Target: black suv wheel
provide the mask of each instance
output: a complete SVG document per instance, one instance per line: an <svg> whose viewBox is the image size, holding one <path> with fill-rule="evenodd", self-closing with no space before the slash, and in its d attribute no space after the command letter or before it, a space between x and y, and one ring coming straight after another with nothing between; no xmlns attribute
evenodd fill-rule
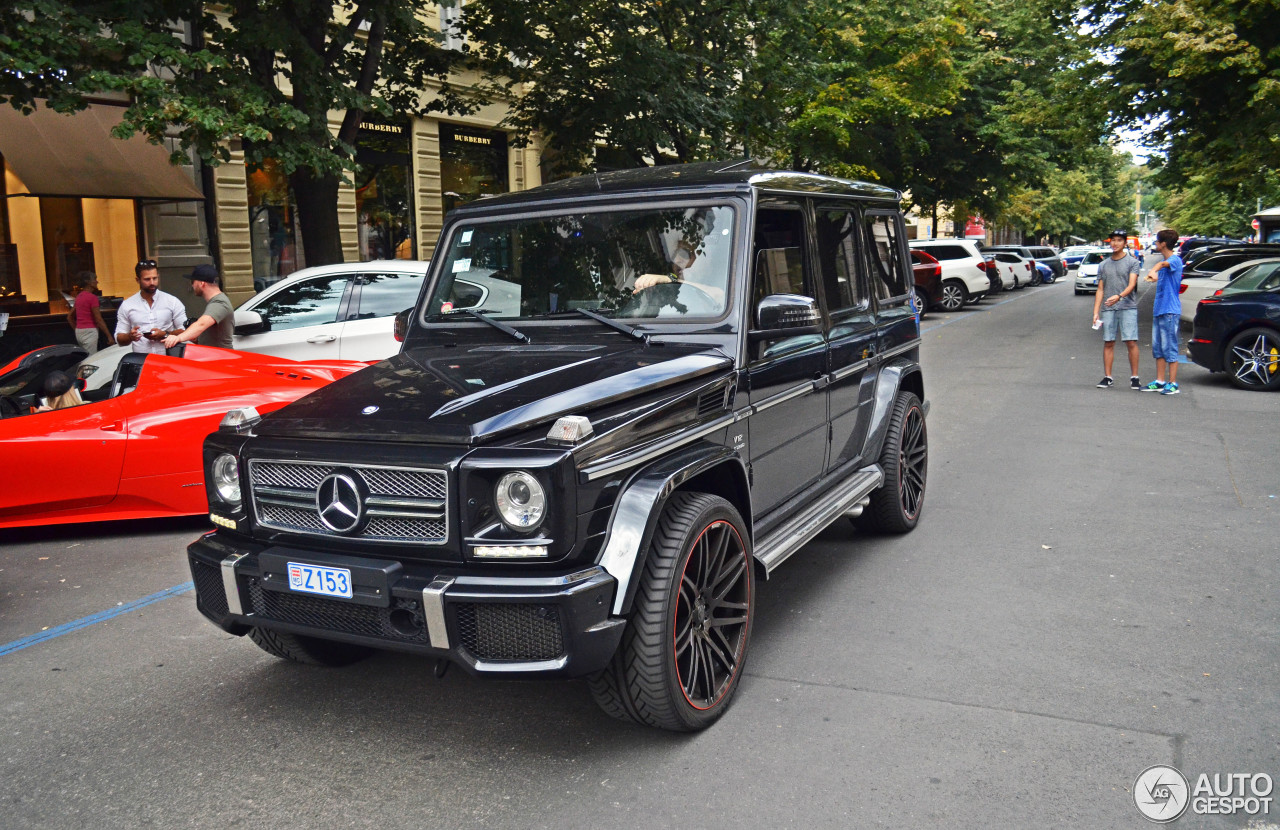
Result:
<svg viewBox="0 0 1280 830"><path fill-rule="evenodd" d="M920 400L914 393L903 391L898 394L880 458L880 464L885 474L885 483L872 494L870 504L860 518L859 525L864 528L887 533L904 533L913 529L918 522L925 494L927 474L927 428Z"/></svg>
<svg viewBox="0 0 1280 830"><path fill-rule="evenodd" d="M723 714L736 690L744 664L754 611L754 577L747 533L738 512L728 501L713 495L683 492L674 495L660 518L623 641L609 666L589 680L597 704L615 717L675 731L693 731L707 727Z"/></svg>

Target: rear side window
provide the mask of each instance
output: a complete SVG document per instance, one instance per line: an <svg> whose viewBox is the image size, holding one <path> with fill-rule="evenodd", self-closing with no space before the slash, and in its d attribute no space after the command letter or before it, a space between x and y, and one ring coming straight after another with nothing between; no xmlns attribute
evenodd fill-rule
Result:
<svg viewBox="0 0 1280 830"><path fill-rule="evenodd" d="M962 246L956 245L942 245L940 246L930 246L924 249L940 261L968 259L972 258L972 254Z"/></svg>
<svg viewBox="0 0 1280 830"><path fill-rule="evenodd" d="M833 208L820 208L817 213L818 223L817 228L819 268L831 316L834 321L842 320L842 315L856 309L865 309L869 303L859 286L857 262L858 247L857 234L857 216L852 210Z"/></svg>
<svg viewBox="0 0 1280 830"><path fill-rule="evenodd" d="M901 275L904 271L900 250L900 238L895 215L873 214L866 217L866 225L870 280L872 291L880 299L901 296L908 292Z"/></svg>
<svg viewBox="0 0 1280 830"><path fill-rule="evenodd" d="M1052 258L1056 255L1050 248L1036 248L1031 250L1036 258Z"/></svg>
<svg viewBox="0 0 1280 830"><path fill-rule="evenodd" d="M347 319L365 319L390 316L416 304L423 280L423 274L397 273L372 273L363 275L358 312L349 315Z"/></svg>

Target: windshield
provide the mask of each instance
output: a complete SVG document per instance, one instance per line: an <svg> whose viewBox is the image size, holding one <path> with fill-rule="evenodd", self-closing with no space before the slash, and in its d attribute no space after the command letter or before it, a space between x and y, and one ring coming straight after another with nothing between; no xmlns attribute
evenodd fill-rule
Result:
<svg viewBox="0 0 1280 830"><path fill-rule="evenodd" d="M427 304L427 316L436 319L472 310L496 319L517 319L588 310L618 318L654 318L717 317L726 310L733 239L734 209L728 206L607 211L457 225L452 233L447 252L441 259L442 273Z"/></svg>
<svg viewBox="0 0 1280 830"><path fill-rule="evenodd" d="M1223 290L1223 294L1251 291L1267 291L1280 287L1280 261L1273 261L1257 264L1244 270L1233 279L1229 283Z"/></svg>
<svg viewBox="0 0 1280 830"><path fill-rule="evenodd" d="M1091 252L1086 254L1081 264L1096 264L1101 262L1108 253L1104 252Z"/></svg>

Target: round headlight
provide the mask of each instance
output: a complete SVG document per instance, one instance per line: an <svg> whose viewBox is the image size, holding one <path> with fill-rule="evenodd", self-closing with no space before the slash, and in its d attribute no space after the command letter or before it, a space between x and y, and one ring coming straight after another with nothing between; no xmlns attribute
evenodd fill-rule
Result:
<svg viewBox="0 0 1280 830"><path fill-rule="evenodd" d="M546 502L544 489L535 477L525 472L513 472L504 475L498 482L495 492L495 505L504 523L515 530L529 530L539 526L545 514Z"/></svg>
<svg viewBox="0 0 1280 830"><path fill-rule="evenodd" d="M212 478L215 489L221 499L232 504L239 504L242 498L237 460L233 455L223 454L216 457L212 466Z"/></svg>

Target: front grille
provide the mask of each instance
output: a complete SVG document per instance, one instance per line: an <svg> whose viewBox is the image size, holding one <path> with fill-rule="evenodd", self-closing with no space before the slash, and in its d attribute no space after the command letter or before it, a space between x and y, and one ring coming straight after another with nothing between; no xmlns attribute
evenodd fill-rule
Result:
<svg viewBox="0 0 1280 830"><path fill-rule="evenodd" d="M435 545L442 544L448 539L448 475L442 470L361 465L349 465L251 460L248 465L249 481L257 522L264 527L308 535L351 538L360 540ZM317 503L317 490L327 477L336 472L345 473L359 479L365 489L363 527L356 532L339 534L322 522Z"/></svg>
<svg viewBox="0 0 1280 830"><path fill-rule="evenodd" d="M457 603L456 609L458 632L462 645L477 659L495 661L541 661L557 659L563 655L564 649L559 608L553 605L486 603Z"/></svg>
<svg viewBox="0 0 1280 830"><path fill-rule="evenodd" d="M201 603L207 611L216 616L222 617L228 613L228 606L220 568L194 559L190 559L195 589Z"/></svg>
<svg viewBox="0 0 1280 830"><path fill-rule="evenodd" d="M253 614L264 619L290 623L318 629L407 642L428 642L428 637L420 603L400 598L396 599L391 607L385 608L342 602L331 599L265 590L255 578L249 582L249 595Z"/></svg>

